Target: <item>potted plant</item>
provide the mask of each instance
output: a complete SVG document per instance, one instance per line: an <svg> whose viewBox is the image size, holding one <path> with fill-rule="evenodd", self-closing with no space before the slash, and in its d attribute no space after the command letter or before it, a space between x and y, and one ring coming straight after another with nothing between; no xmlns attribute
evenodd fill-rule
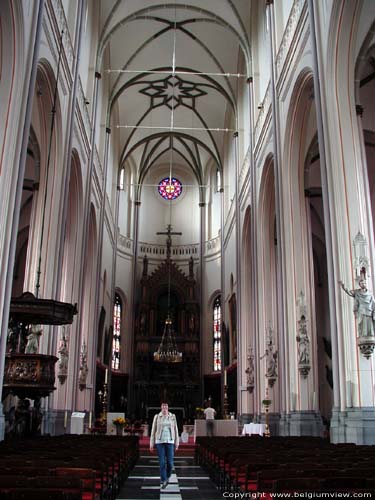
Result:
<svg viewBox="0 0 375 500"><path fill-rule="evenodd" d="M123 429L126 424L126 420L122 417L118 417L114 419L113 420L112 422L115 426L117 435L123 435Z"/></svg>
<svg viewBox="0 0 375 500"><path fill-rule="evenodd" d="M203 419L204 413L204 408L200 407L196 407L195 409L196 415L196 419Z"/></svg>

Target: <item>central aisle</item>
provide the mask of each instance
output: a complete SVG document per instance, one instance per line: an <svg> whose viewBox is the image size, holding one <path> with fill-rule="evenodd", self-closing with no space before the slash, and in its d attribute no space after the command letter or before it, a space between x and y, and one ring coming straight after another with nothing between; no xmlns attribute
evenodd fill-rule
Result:
<svg viewBox="0 0 375 500"><path fill-rule="evenodd" d="M117 500L161 499L164 500L222 500L222 494L217 489L204 470L200 466L194 465L194 456L175 456L175 471L171 476L170 482L164 490L160 490L160 481L158 460L156 454L150 455L143 454L138 461L117 497Z"/></svg>

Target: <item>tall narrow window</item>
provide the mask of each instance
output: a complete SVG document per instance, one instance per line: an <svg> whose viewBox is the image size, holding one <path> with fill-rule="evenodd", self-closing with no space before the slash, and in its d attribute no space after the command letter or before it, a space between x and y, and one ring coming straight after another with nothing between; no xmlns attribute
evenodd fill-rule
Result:
<svg viewBox="0 0 375 500"><path fill-rule="evenodd" d="M213 306L213 349L214 357L213 361L214 367L214 371L221 371L221 351L222 347L221 340L221 317L222 319L221 310L221 301L220 296L215 299Z"/></svg>
<svg viewBox="0 0 375 500"><path fill-rule="evenodd" d="M222 182L221 173L220 169L217 169L216 172L216 190L217 192L221 192L222 188Z"/></svg>
<svg viewBox="0 0 375 500"><path fill-rule="evenodd" d="M125 180L124 181L125 174L125 170L123 167L120 172L119 184L120 190L124 190Z"/></svg>
<svg viewBox="0 0 375 500"><path fill-rule="evenodd" d="M116 293L115 297L114 312L113 324L114 324L113 338L112 349L112 369L119 370L120 366L120 356L121 334L122 307L122 302L120 297Z"/></svg>

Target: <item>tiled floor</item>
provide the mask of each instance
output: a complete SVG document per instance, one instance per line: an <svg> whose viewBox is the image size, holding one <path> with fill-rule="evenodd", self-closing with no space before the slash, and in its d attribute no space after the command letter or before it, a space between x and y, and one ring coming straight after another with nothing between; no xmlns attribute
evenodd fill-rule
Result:
<svg viewBox="0 0 375 500"><path fill-rule="evenodd" d="M223 500L222 495L207 475L204 470L194 464L194 460L193 456L175 456L175 473L172 474L169 485L163 490L160 489L160 481L158 460L156 455L141 455L140 459L128 478L118 496L117 500L155 499L168 500Z"/></svg>

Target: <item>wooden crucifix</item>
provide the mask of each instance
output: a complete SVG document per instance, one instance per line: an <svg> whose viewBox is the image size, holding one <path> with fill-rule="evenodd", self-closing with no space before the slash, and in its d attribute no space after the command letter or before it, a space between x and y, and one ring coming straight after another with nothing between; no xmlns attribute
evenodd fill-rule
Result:
<svg viewBox="0 0 375 500"><path fill-rule="evenodd" d="M158 232L155 234L160 235L167 235L166 246L167 244L167 253L166 257L168 261L169 260L171 255L171 247L172 241L171 236L174 235L182 235L182 232L174 232L173 233L171 224L168 224L167 227L167 231L163 232Z"/></svg>

